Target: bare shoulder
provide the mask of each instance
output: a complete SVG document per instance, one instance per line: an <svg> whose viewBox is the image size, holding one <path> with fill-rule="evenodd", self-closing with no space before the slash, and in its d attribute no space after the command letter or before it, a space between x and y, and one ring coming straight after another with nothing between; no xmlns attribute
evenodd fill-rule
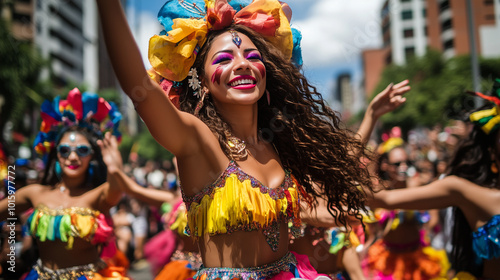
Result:
<svg viewBox="0 0 500 280"><path fill-rule="evenodd" d="M16 194L21 194L38 195L41 193L39 192L44 192L52 190L54 188L51 186L39 184L32 184L21 188L16 191Z"/></svg>
<svg viewBox="0 0 500 280"><path fill-rule="evenodd" d="M434 182L434 184L450 190L451 191L460 191L465 188L475 188L477 187L482 188L482 187L466 179L454 175L450 175L440 180Z"/></svg>

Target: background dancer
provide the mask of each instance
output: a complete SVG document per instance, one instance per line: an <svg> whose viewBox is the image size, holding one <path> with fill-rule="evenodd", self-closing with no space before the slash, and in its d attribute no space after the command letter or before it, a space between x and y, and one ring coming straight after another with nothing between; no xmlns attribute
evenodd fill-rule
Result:
<svg viewBox="0 0 500 280"><path fill-rule="evenodd" d="M499 129L500 79L496 79L491 96L476 93L481 97L493 102L495 106L487 105L490 109L480 109L470 114L469 119L474 124L467 138L460 143L449 165L447 173L449 176L425 186L407 189L384 191L377 193L371 205L385 208L422 209L436 209L451 206L455 207L453 230L453 236L452 267L459 272L453 279L500 279L498 268L500 264L500 250L499 243L495 241L500 237L500 199L498 167L500 163L500 134Z"/></svg>
<svg viewBox="0 0 500 280"><path fill-rule="evenodd" d="M91 279L98 276L122 278L126 268L115 266L118 259L112 257L116 252L112 237L113 230L109 222L109 209L118 202L121 195L120 187L112 182L106 182L106 177L120 169L122 164L116 137L107 132L103 138L103 131L111 129L115 135L119 135L117 130L121 116L115 105L107 102L93 93L80 93L77 89L73 89L65 100L56 99L51 103L47 101L42 105L42 125L34 144L36 151L43 155L46 165L45 174L40 184L29 185L18 190L15 194L15 211L21 213L32 207L35 208L28 220L29 230L38 243L39 260L25 279ZM0 203L0 220L9 218L8 202L5 198Z"/></svg>

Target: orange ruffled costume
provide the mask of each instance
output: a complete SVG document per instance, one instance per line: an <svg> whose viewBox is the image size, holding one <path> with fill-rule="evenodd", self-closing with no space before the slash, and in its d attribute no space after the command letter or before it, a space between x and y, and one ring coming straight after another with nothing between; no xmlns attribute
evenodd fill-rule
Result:
<svg viewBox="0 0 500 280"><path fill-rule="evenodd" d="M391 252L386 247L383 240L379 240L370 247L367 262L371 269L378 273L374 279L387 280L397 279L412 280L421 280L440 279L440 275L447 271L449 265L445 252L436 250L431 247L421 247L413 251L405 252Z"/></svg>

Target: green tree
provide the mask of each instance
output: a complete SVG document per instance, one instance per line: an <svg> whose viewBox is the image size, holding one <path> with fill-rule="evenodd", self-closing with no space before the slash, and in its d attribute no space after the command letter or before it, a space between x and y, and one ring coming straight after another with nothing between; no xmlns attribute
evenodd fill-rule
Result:
<svg viewBox="0 0 500 280"><path fill-rule="evenodd" d="M439 52L430 50L425 56L411 58L406 65L390 65L384 71L381 79L372 96L381 91L391 82L395 82L410 79L412 90L406 95L407 99L406 104L397 110L380 118L384 129L399 125L405 130L420 126L430 127L436 124L446 124L449 120L462 117L466 111L470 111L477 106L477 98L464 93L472 88L472 73L469 56L460 56L446 60ZM493 78L500 77L500 58L495 59L480 59L480 66L482 78L481 84L483 93L491 88Z"/></svg>
<svg viewBox="0 0 500 280"><path fill-rule="evenodd" d="M10 120L16 125L22 118L24 113L28 107L39 102L43 101L44 97L37 92L39 74L45 63L30 42L20 41L13 37L10 31L9 25L4 19L0 19L0 59L1 63L0 72L0 94L3 104L0 108L0 131L3 131L6 123ZM0 137L4 137L1 133Z"/></svg>

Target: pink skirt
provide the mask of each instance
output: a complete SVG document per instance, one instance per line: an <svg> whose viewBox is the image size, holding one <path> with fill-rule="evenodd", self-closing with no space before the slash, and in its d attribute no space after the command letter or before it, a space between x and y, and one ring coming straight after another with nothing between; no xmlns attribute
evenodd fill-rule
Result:
<svg viewBox="0 0 500 280"><path fill-rule="evenodd" d="M296 254L295 252L289 252L284 257L277 261L263 266L247 268L201 268L192 280L208 280L221 279L244 280L264 280L268 279L275 280L290 280L294 279L315 280L328 280L332 279L323 274L317 273L310 263L308 257L305 255Z"/></svg>

